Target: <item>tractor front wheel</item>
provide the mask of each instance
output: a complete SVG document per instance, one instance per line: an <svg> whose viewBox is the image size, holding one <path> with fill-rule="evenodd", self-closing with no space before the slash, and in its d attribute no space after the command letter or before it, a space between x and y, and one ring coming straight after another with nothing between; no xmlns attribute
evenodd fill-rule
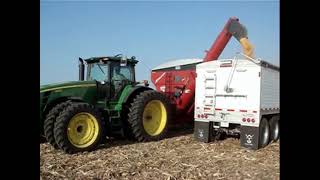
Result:
<svg viewBox="0 0 320 180"><path fill-rule="evenodd" d="M91 151L95 149L101 142L104 137L104 122L99 112L90 105L86 103L74 103L69 106L59 115L55 124L54 131L54 135L56 142L61 149L67 153L73 153L87 151Z"/></svg>
<svg viewBox="0 0 320 180"><path fill-rule="evenodd" d="M171 113L170 103L166 96L158 92L154 91L146 91L136 96L136 97L131 104L130 111L128 115L128 122L131 127L132 132L135 137L139 142L160 140L164 138L167 134L168 128L168 124L170 123Z"/></svg>

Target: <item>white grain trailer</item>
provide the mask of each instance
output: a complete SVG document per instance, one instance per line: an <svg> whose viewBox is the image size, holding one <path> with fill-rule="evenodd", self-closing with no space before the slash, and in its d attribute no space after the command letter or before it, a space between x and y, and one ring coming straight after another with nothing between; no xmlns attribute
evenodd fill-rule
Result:
<svg viewBox="0 0 320 180"><path fill-rule="evenodd" d="M275 66L264 61L255 60L239 59L227 59L207 62L196 65L196 71L197 75L196 80L195 105L195 124L194 135L197 140L205 142L209 142L220 137L221 134L236 135L240 135L240 141L242 146L252 149L258 149L264 147L273 141L277 141L279 137L280 104L279 101L279 67Z"/></svg>

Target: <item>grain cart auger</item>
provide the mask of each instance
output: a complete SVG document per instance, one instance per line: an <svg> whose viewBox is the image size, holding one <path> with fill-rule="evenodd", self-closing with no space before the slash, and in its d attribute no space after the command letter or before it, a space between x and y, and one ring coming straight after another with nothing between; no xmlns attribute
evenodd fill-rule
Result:
<svg viewBox="0 0 320 180"><path fill-rule="evenodd" d="M166 136L171 114L170 103L163 94L156 91L148 87L148 81L137 82L135 78L135 66L138 62L134 57L128 58L118 55L110 57L95 57L84 60L79 57L79 81L52 84L40 86L40 136L45 136L48 142L56 148L60 148L67 153L72 153L93 150L109 136L117 135L121 134L129 138L134 139L140 142L145 141L160 140ZM86 68L86 81L84 74Z"/></svg>
<svg viewBox="0 0 320 180"><path fill-rule="evenodd" d="M230 40L233 35L240 43L243 48L244 54L250 57L253 57L253 47L250 43L247 36L247 30L243 25L239 23L239 18L233 17L228 20L223 29L218 36L207 53L204 59L185 59L174 61L167 62L158 66L152 70L151 79L156 88L157 91L165 93L170 98L174 108L175 108L174 112L176 117L175 119L181 122L189 121L193 121L194 117L194 103L195 91L196 65L200 63L205 62L217 60L220 55Z"/></svg>

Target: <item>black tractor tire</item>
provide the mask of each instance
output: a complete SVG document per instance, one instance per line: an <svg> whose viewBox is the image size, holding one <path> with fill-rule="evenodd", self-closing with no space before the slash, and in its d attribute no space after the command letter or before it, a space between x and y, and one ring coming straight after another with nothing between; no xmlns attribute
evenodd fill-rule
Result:
<svg viewBox="0 0 320 180"><path fill-rule="evenodd" d="M56 142L54 136L54 124L56 120L56 119L62 111L64 109L68 106L71 105L71 101L67 101L58 104L52 108L46 116L45 120L44 121L44 135L47 141L48 142L56 149L60 148L59 147Z"/></svg>
<svg viewBox="0 0 320 180"><path fill-rule="evenodd" d="M140 142L153 141L161 140L167 136L168 132L168 128L171 121L172 115L171 117L172 112L171 105L169 99L163 94L153 90L149 90L143 92L135 97L129 109L128 120L129 125L136 140ZM155 123L155 125L159 125L155 131L155 133L148 133L149 130L145 129L145 125L143 124L147 122ZM144 113L146 110L147 117L144 117ZM150 110L154 109L155 111ZM149 107L146 109L144 108Z"/></svg>
<svg viewBox="0 0 320 180"><path fill-rule="evenodd" d="M269 124L267 118L263 117L260 122L259 131L259 147L262 148L268 145L270 141L270 129Z"/></svg>
<svg viewBox="0 0 320 180"><path fill-rule="evenodd" d="M96 149L102 142L105 137L105 130L104 121L102 117L100 112L91 105L86 103L73 103L65 109L58 117L55 123L54 130L54 135L56 142L61 149L66 153L70 154L87 151L92 151ZM87 139L90 141L86 144L77 144L80 138L83 140ZM80 122L79 125L75 123ZM74 124L78 126L71 126ZM91 135L88 137L87 135ZM79 117L82 116L82 118Z"/></svg>
<svg viewBox="0 0 320 180"><path fill-rule="evenodd" d="M270 129L271 134L270 132L270 141L277 142L279 140L280 136L280 127L279 118L280 120L279 116L274 116L270 119L269 123Z"/></svg>
<svg viewBox="0 0 320 180"><path fill-rule="evenodd" d="M130 111L131 103L133 103L134 98L131 98L124 106L124 107L121 113L122 120L123 126L123 134L125 138L132 141L136 140L135 135L134 137L133 131L130 124L129 125L128 119L129 119L128 115ZM142 93L142 92L146 92L144 91L142 91L137 93L133 96L135 97ZM151 90L147 90L145 91L149 91Z"/></svg>

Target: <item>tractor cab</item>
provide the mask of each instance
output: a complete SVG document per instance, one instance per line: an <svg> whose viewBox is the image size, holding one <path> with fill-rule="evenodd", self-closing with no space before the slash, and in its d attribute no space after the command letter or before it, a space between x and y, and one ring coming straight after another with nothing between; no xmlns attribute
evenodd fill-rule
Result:
<svg viewBox="0 0 320 180"><path fill-rule="evenodd" d="M117 55L119 56L109 57L94 57L84 60L87 64L87 75L86 80L94 80L102 82L118 81L125 80L131 82L135 82L135 73L134 68L135 64L139 61L135 60L134 56L129 59L125 57L121 56ZM84 79L79 79L82 80Z"/></svg>
<svg viewBox="0 0 320 180"><path fill-rule="evenodd" d="M89 81L95 80L100 87L106 87L102 89L109 89L110 93L107 93L111 99L117 99L120 93L126 85L136 85L135 74L135 66L138 62L133 55L131 58L124 57L126 56L117 55L116 56L104 57L94 57L84 60L87 65L86 80ZM83 60L79 57L79 80L84 80L84 65Z"/></svg>

